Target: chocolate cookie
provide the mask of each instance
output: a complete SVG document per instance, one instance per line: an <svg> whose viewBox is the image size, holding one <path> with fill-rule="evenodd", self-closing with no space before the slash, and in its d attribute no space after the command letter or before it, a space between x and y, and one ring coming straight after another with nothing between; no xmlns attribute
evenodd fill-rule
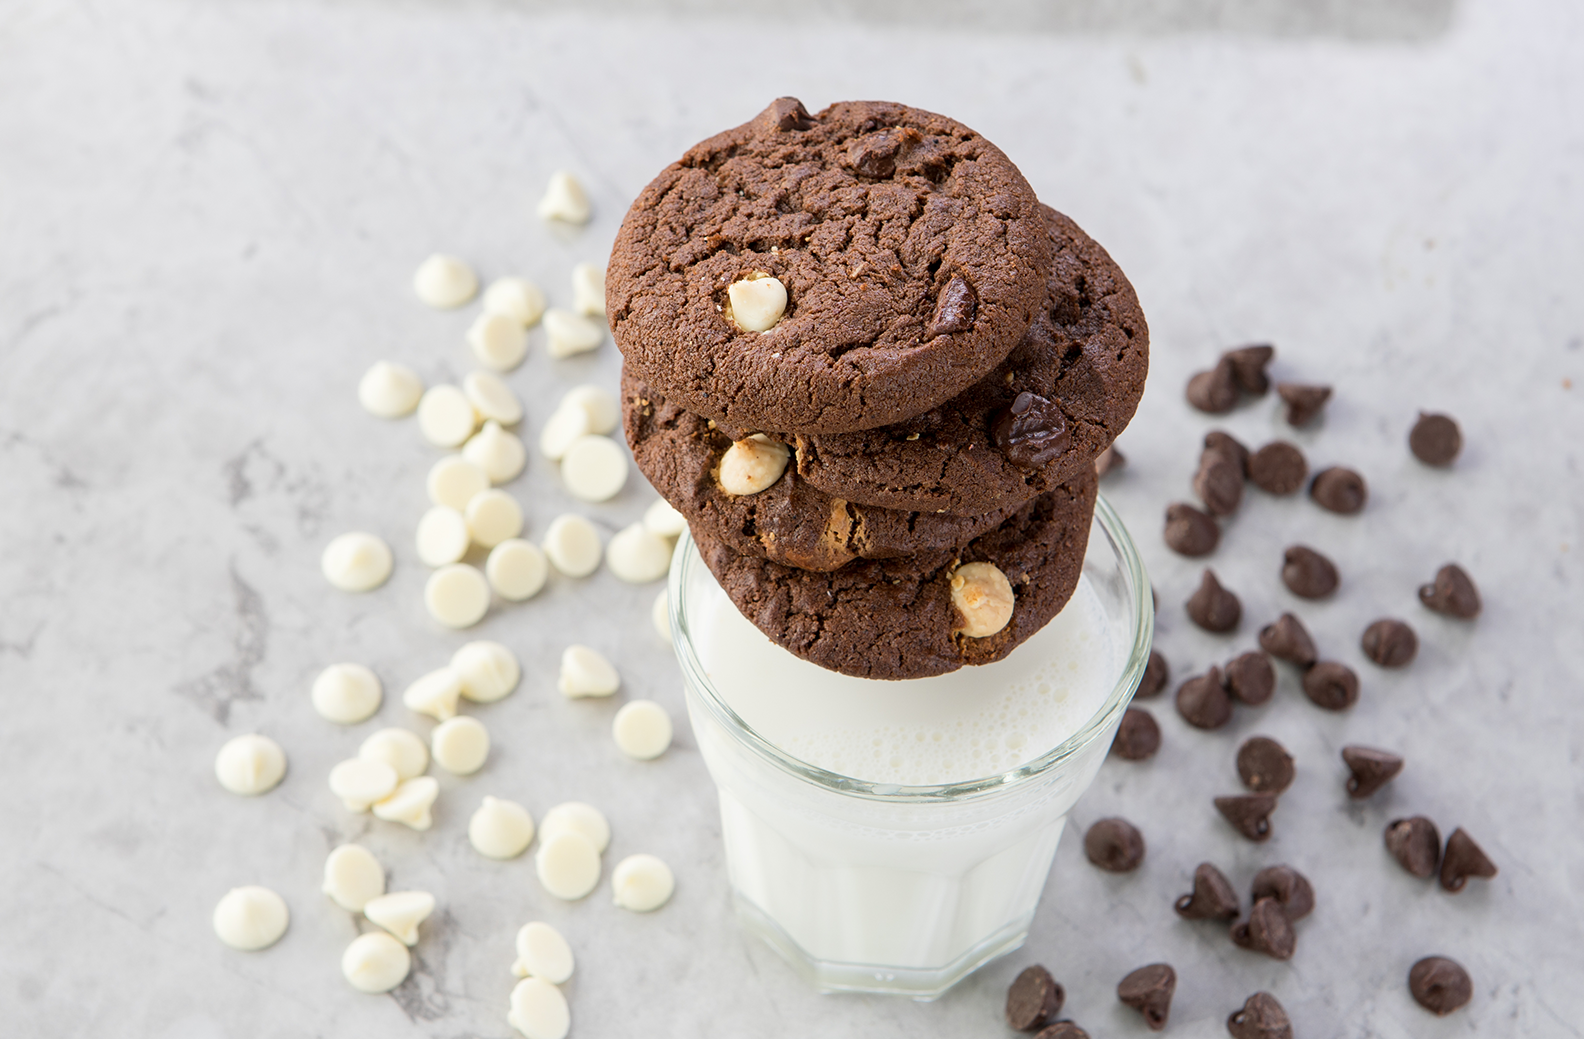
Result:
<svg viewBox="0 0 1584 1039"><path fill-rule="evenodd" d="M621 387L625 431L637 465L658 491L685 516L695 533L707 533L739 552L806 570L831 571L858 558L892 558L933 550L953 550L1001 524L1021 508L1021 501L977 515L907 512L856 505L824 494L799 477L791 465L771 485L756 493L736 496L724 490L719 474L723 457L734 442L710 421L686 411L652 391L624 368Z"/></svg>
<svg viewBox="0 0 1584 1039"><path fill-rule="evenodd" d="M1009 158L973 130L942 116L887 102L842 102L810 116L796 100L783 97L751 121L698 143L643 190L630 208L616 239L607 275L607 315L616 341L637 376L687 409L745 431L839 432L891 424L943 403L980 380L1011 352L1041 306L1052 249L1034 192ZM768 277L780 283L780 308L755 308L770 326L735 319L729 290L735 283Z"/></svg>
<svg viewBox="0 0 1584 1039"><path fill-rule="evenodd" d="M858 561L826 574L798 570L738 552L719 539L694 533L702 557L737 608L767 636L791 652L824 667L858 677L881 679L921 678L1001 659L1049 621L1071 597L1080 575L1096 497L1097 479L1091 468L1069 484L1036 498L996 529L976 539L957 552L932 552L895 560ZM1014 604L1009 622L996 633L975 639L959 632L965 617L954 604L952 577L961 564L990 563L1009 579Z"/></svg>

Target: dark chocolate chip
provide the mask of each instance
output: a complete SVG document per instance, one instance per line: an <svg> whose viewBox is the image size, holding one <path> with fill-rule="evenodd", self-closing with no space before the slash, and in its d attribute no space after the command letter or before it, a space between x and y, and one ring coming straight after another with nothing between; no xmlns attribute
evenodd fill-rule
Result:
<svg viewBox="0 0 1584 1039"><path fill-rule="evenodd" d="M1052 1022L1063 1004L1065 996L1063 988L1042 965L1033 965L1023 970L1009 987L1005 1007L1006 1020L1015 1031L1036 1032Z"/></svg>
<svg viewBox="0 0 1584 1039"><path fill-rule="evenodd" d="M1236 595L1222 586L1209 568L1203 572L1200 588L1185 602L1188 615L1193 622L1205 630L1218 633L1225 633L1235 629L1241 617L1241 605Z"/></svg>
<svg viewBox="0 0 1584 1039"><path fill-rule="evenodd" d="M1402 770L1404 761L1400 756L1381 750L1360 746L1346 746L1341 750L1341 755L1351 774L1345 786L1351 798L1358 799L1367 798L1382 787Z"/></svg>
<svg viewBox="0 0 1584 1039"><path fill-rule="evenodd" d="M1481 610L1481 601L1477 589L1468 574L1455 564L1447 564L1437 572L1434 582L1420 587L1418 591L1419 598L1424 605L1437 612L1460 619L1471 619L1477 616Z"/></svg>
<svg viewBox="0 0 1584 1039"><path fill-rule="evenodd" d="M1178 711L1189 724L1201 729L1212 730L1226 724L1232 717L1232 703L1223 683L1222 675L1218 667L1211 666L1207 673L1189 679L1178 689L1175 702Z"/></svg>
<svg viewBox="0 0 1584 1039"><path fill-rule="evenodd" d="M1422 816L1411 817L1390 822L1384 833L1385 844L1388 850L1404 869L1414 876L1426 878L1435 874L1440 858L1441 848L1438 830L1430 819Z"/></svg>
<svg viewBox="0 0 1584 1039"><path fill-rule="evenodd" d="M1089 1034L1071 1020L1058 1022L1039 1032L1035 1039L1090 1039Z"/></svg>
<svg viewBox="0 0 1584 1039"><path fill-rule="evenodd" d="M1191 377L1187 385L1186 396L1189 403L1198 410L1208 413L1219 414L1231 411L1238 401L1238 389L1231 362L1223 358L1212 369L1200 372Z"/></svg>
<svg viewBox="0 0 1584 1039"><path fill-rule="evenodd" d="M1256 792L1279 794L1290 786L1295 776L1294 759L1277 741L1263 736L1255 736L1245 741L1239 749L1236 758L1236 767L1245 786Z"/></svg>
<svg viewBox="0 0 1584 1039"><path fill-rule="evenodd" d="M1093 864L1110 872L1123 873L1135 869L1142 862L1146 851L1144 838L1138 829L1124 819L1112 817L1099 820L1090 827L1084 838L1085 854Z"/></svg>
<svg viewBox="0 0 1584 1039"><path fill-rule="evenodd" d="M1251 455L1248 462L1248 478L1260 489L1274 495L1286 495L1294 493L1303 487L1308 471L1307 463L1301 451L1294 445L1285 441L1275 441L1265 445Z"/></svg>
<svg viewBox="0 0 1584 1039"><path fill-rule="evenodd" d="M1174 905L1175 912L1186 919L1218 919L1230 921L1239 917L1240 903L1235 891L1224 875L1212 863L1204 862L1197 866L1194 874L1193 891L1178 898Z"/></svg>
<svg viewBox="0 0 1584 1039"><path fill-rule="evenodd" d="M1293 1039L1293 1031L1288 1017L1283 1007L1273 996L1265 992L1258 992L1248 998L1243 1007L1229 1016L1227 1023L1228 1032L1235 1039Z"/></svg>
<svg viewBox="0 0 1584 1039"><path fill-rule="evenodd" d="M1159 725L1149 712L1141 708L1129 707L1123 715L1110 751L1123 759L1135 761L1148 759L1156 753L1160 745L1161 735Z"/></svg>
<svg viewBox="0 0 1584 1039"><path fill-rule="evenodd" d="M1276 898L1267 897L1256 901L1247 920L1234 924L1230 931L1233 942L1240 947L1262 953L1278 960L1289 960L1295 951L1296 935L1292 922Z"/></svg>
<svg viewBox="0 0 1584 1039"><path fill-rule="evenodd" d="M1261 870L1253 878L1251 898L1255 902L1268 898L1275 899L1291 921L1296 921L1310 914L1313 910L1315 901L1312 885L1302 874L1286 865L1274 865Z"/></svg>
<svg viewBox="0 0 1584 1039"><path fill-rule="evenodd" d="M1444 1016L1469 1003L1473 994L1471 977L1461 965L1447 957L1431 956L1419 960L1411 967L1408 978L1409 990L1415 1001L1435 1015Z"/></svg>
<svg viewBox="0 0 1584 1039"><path fill-rule="evenodd" d="M855 172L862 176L877 178L888 178L895 172L897 155L901 149L905 132L893 129L884 129L853 140L848 146L848 160Z"/></svg>
<svg viewBox="0 0 1584 1039"><path fill-rule="evenodd" d="M1175 503L1167 506L1164 539L1169 548L1187 557L1199 557L1209 554L1217 547L1221 532L1214 518L1206 513L1185 503Z"/></svg>
<svg viewBox="0 0 1584 1039"><path fill-rule="evenodd" d="M1318 472L1310 486L1310 496L1321 507L1338 514L1351 515L1360 512L1367 502L1368 492L1365 480L1358 472L1342 467L1331 467Z"/></svg>
<svg viewBox="0 0 1584 1039"><path fill-rule="evenodd" d="M1251 840L1264 841L1269 837L1271 830L1269 816L1277 804L1276 794L1268 793L1216 797L1214 801L1215 807L1239 833Z"/></svg>
<svg viewBox="0 0 1584 1039"><path fill-rule="evenodd" d="M1275 355L1274 347L1268 344L1254 344L1228 351L1221 356L1231 364L1234 379L1242 390L1256 396L1265 394L1269 388L1269 380L1265 370Z"/></svg>
<svg viewBox="0 0 1584 1039"><path fill-rule="evenodd" d="M1018 395L1010 406L998 412L992 423L992 431L996 444L1013 464L1025 469L1037 469L1058 456L1066 449L1071 438L1065 416L1058 405L1027 390Z"/></svg>
<svg viewBox="0 0 1584 1039"><path fill-rule="evenodd" d="M1117 993L1121 1002L1141 1012L1147 1026L1152 1030L1160 1032L1166 1025L1176 982L1176 973L1169 964L1160 963L1145 966L1131 972L1118 984Z"/></svg>
<svg viewBox="0 0 1584 1039"><path fill-rule="evenodd" d="M1339 711L1349 709L1358 701L1359 685L1356 674L1343 664L1332 661L1321 661L1312 666L1303 675L1302 686L1305 693L1314 704L1328 710Z"/></svg>
<svg viewBox="0 0 1584 1039"><path fill-rule="evenodd" d="M1294 545L1285 550L1281 575L1283 582L1294 594L1307 599L1323 598L1333 593L1339 584L1339 575L1335 566L1328 558L1311 548L1301 545Z"/></svg>
<svg viewBox="0 0 1584 1039"><path fill-rule="evenodd" d="M1368 658L1381 667L1398 668L1405 666L1415 658L1418 647L1418 639L1412 628L1402 620L1383 618L1372 623L1365 629L1361 641L1362 650Z"/></svg>
<svg viewBox="0 0 1584 1039"><path fill-rule="evenodd" d="M1259 635L1259 643L1266 652L1275 657L1306 668L1314 664L1317 658L1317 652L1314 642L1300 620L1293 613L1284 613L1276 622L1263 628Z"/></svg>
<svg viewBox="0 0 1584 1039"><path fill-rule="evenodd" d="M1104 449L1095 459L1095 469L1097 477L1104 477L1110 472L1124 467L1126 463L1126 457L1112 444Z"/></svg>
<svg viewBox="0 0 1584 1039"><path fill-rule="evenodd" d="M1286 419L1289 424L1295 427L1301 427L1312 421L1320 412L1333 392L1329 386L1308 385L1289 383L1279 383L1276 388L1279 395L1287 406Z"/></svg>
<svg viewBox="0 0 1584 1039"><path fill-rule="evenodd" d="M1409 447L1415 457L1425 464L1438 467L1449 466L1461 451L1462 439L1460 430L1456 422L1449 416L1441 414L1429 414L1421 412L1409 435Z"/></svg>
<svg viewBox="0 0 1584 1039"><path fill-rule="evenodd" d="M1202 454L1199 468L1193 479L1194 490L1212 514L1220 516L1230 515L1237 510L1243 496L1244 474L1236 459L1223 451L1206 449Z"/></svg>
<svg viewBox="0 0 1584 1039"><path fill-rule="evenodd" d="M972 285L966 278L959 274L953 276L939 295L936 312L928 329L928 337L932 338L941 335L967 331L973 327L977 305L977 295Z"/></svg>
<svg viewBox="0 0 1584 1039"><path fill-rule="evenodd" d="M760 117L760 127L782 131L805 130L813 127L814 121L801 102L794 97L783 97L775 100Z"/></svg>
<svg viewBox="0 0 1584 1039"><path fill-rule="evenodd" d="M1232 697L1250 706L1259 706L1268 701L1273 694L1275 683L1275 671L1267 656L1260 651L1249 651L1230 661L1225 670L1225 684Z"/></svg>
<svg viewBox="0 0 1584 1039"><path fill-rule="evenodd" d="M1204 441L1205 450L1223 453L1234 461L1243 475L1248 476L1249 450L1240 442L1224 431L1213 430L1206 434Z"/></svg>
<svg viewBox="0 0 1584 1039"><path fill-rule="evenodd" d="M1166 659L1159 651L1152 648L1135 698L1147 698L1156 696L1165 688L1169 679L1169 669Z"/></svg>
<svg viewBox="0 0 1584 1039"><path fill-rule="evenodd" d="M1447 840L1441 863L1439 876L1440 884L1445 890L1455 893L1463 889L1468 877L1490 878L1498 873L1497 867L1470 836L1461 827L1454 830Z"/></svg>

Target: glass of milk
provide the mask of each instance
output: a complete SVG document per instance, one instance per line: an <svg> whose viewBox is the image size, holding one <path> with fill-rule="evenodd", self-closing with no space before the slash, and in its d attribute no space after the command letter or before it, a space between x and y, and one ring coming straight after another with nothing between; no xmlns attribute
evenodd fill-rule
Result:
<svg viewBox="0 0 1584 1039"><path fill-rule="evenodd" d="M819 990L892 993L931 1000L979 966L1020 946L1028 933L1069 810L1094 778L1147 662L1153 630L1152 595L1141 561L1119 518L1103 498L1098 501L1078 589L1059 615L1002 661L921 680L885 681L847 677L802 660L771 642L737 611L685 535L670 572L670 618L693 731L718 791L730 882L740 922L775 948Z"/></svg>

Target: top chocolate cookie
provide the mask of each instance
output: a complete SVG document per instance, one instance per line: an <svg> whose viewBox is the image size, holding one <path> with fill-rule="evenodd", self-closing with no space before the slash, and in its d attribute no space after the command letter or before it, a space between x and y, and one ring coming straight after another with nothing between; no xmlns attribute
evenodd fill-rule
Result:
<svg viewBox="0 0 1584 1039"><path fill-rule="evenodd" d="M845 432L895 423L941 404L986 376L1016 345L1043 302L1052 246L1035 194L1003 152L960 123L932 113L884 102L843 102L810 116L797 100L783 97L752 121L699 143L646 187L629 210L615 242L607 276L607 313L616 341L636 375L689 410L746 431Z"/></svg>

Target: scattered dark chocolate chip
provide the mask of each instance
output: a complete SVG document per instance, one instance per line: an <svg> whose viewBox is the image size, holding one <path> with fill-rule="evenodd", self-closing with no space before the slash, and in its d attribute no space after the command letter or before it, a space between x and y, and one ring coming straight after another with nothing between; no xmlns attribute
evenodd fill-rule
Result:
<svg viewBox="0 0 1584 1039"><path fill-rule="evenodd" d="M1126 463L1126 457L1112 444L1102 451L1095 459L1095 469L1097 477L1103 477L1112 471L1124 467Z"/></svg>
<svg viewBox="0 0 1584 1039"><path fill-rule="evenodd" d="M1206 449L1202 454L1199 468L1193 479L1193 488L1210 513L1219 516L1227 516L1235 512L1240 504L1243 495L1244 475L1235 458L1222 451Z"/></svg>
<svg viewBox="0 0 1584 1039"><path fill-rule="evenodd" d="M1023 970L1009 987L1005 1008L1006 1020L1014 1030L1029 1032L1036 1031L1051 1023L1063 1004L1065 996L1063 989L1043 965L1033 965Z"/></svg>
<svg viewBox="0 0 1584 1039"><path fill-rule="evenodd" d="M783 97L775 100L760 117L761 125L767 125L781 131L806 130L814 126L814 121L801 102L794 97Z"/></svg>
<svg viewBox="0 0 1584 1039"><path fill-rule="evenodd" d="M1440 858L1441 848L1438 830L1430 819L1422 816L1411 817L1390 822L1384 833L1385 844L1388 850L1404 869L1414 876L1426 878L1435 874Z"/></svg>
<svg viewBox="0 0 1584 1039"><path fill-rule="evenodd" d="M1278 383L1276 387L1278 394L1287 405L1286 419L1290 426L1299 427L1306 425L1318 416L1333 391L1329 386L1308 385L1289 383Z"/></svg>
<svg viewBox="0 0 1584 1039"><path fill-rule="evenodd" d="M1230 932L1233 942L1240 947L1262 953L1278 960L1286 960L1292 957L1296 944L1296 934L1291 920L1276 899L1268 897L1256 901L1247 920L1234 924Z"/></svg>
<svg viewBox="0 0 1584 1039"><path fill-rule="evenodd" d="M1315 901L1312 885L1302 874L1286 865L1274 865L1261 870L1255 875L1252 884L1252 901L1257 902L1270 897L1276 900L1291 921L1296 921L1310 914L1313 910Z"/></svg>
<svg viewBox="0 0 1584 1039"><path fill-rule="evenodd" d="M1209 919L1236 920L1240 911L1240 902L1234 889L1221 871L1208 861L1198 865L1195 870L1193 891L1178 898L1174 905L1175 912L1187 919Z"/></svg>
<svg viewBox="0 0 1584 1039"><path fill-rule="evenodd" d="M1368 495L1367 485L1363 477L1355 471L1341 467L1331 467L1318 472L1311 483L1309 492L1312 499L1320 506L1332 512L1344 515L1356 514L1362 510L1367 501Z"/></svg>
<svg viewBox="0 0 1584 1039"><path fill-rule="evenodd" d="M1321 661L1312 666L1303 675L1302 686L1305 693L1314 704L1327 710L1340 711L1350 708L1357 702L1359 694L1359 683L1356 675L1351 669L1340 663L1332 661Z"/></svg>
<svg viewBox="0 0 1584 1039"><path fill-rule="evenodd" d="M1245 741L1238 750L1236 764L1241 779L1248 788L1258 793L1280 794L1290 786L1295 776L1294 759L1277 741L1263 736L1255 736Z"/></svg>
<svg viewBox="0 0 1584 1039"><path fill-rule="evenodd" d="M1276 795L1271 793L1251 794L1218 797L1214 799L1214 805L1233 827L1250 840L1263 841L1269 837L1271 830L1269 816L1277 804Z"/></svg>
<svg viewBox="0 0 1584 1039"><path fill-rule="evenodd" d="M1317 652L1314 642L1300 620L1293 613L1284 613L1277 621L1264 627L1259 634L1259 643L1266 652L1275 657L1306 668L1314 664L1317 658Z"/></svg>
<svg viewBox="0 0 1584 1039"><path fill-rule="evenodd" d="M1165 1027L1176 983L1176 973L1169 964L1160 963L1145 966L1131 972L1118 984L1117 993L1121 1002L1141 1012L1147 1025L1151 1030L1160 1031Z"/></svg>
<svg viewBox="0 0 1584 1039"><path fill-rule="evenodd" d="M1135 869L1142 862L1146 851L1144 838L1138 829L1124 819L1113 817L1099 820L1085 833L1084 844L1086 855L1093 864L1110 872L1123 873Z"/></svg>
<svg viewBox="0 0 1584 1039"><path fill-rule="evenodd" d="M1223 683L1222 673L1218 667L1212 666L1206 673L1189 679L1178 689L1175 702L1178 711L1187 722L1197 728L1211 730L1226 724L1232 718L1232 703Z"/></svg>
<svg viewBox="0 0 1584 1039"><path fill-rule="evenodd" d="M1221 414L1231 411L1238 401L1238 389L1231 362L1223 358L1212 369L1200 372L1191 377L1187 385L1186 396L1189 403L1198 410L1213 414Z"/></svg>
<svg viewBox="0 0 1584 1039"><path fill-rule="evenodd" d="M1435 1015L1444 1016L1469 1003L1472 997L1472 979L1460 964L1448 958L1436 956L1420 959L1411 967L1408 978L1409 990L1415 1001Z"/></svg>
<svg viewBox="0 0 1584 1039"><path fill-rule="evenodd" d="M1069 1020L1058 1022L1039 1032L1034 1039L1090 1039L1089 1034L1083 1029L1073 1022Z"/></svg>
<svg viewBox="0 0 1584 1039"><path fill-rule="evenodd" d="M992 422L992 434L997 445L1013 464L1024 469L1037 469L1060 455L1067 447L1071 438L1066 418L1058 404L1029 391L1022 391L1010 406L998 412Z"/></svg>
<svg viewBox="0 0 1584 1039"><path fill-rule="evenodd" d="M1274 495L1286 495L1294 493L1303 487L1308 471L1307 463L1301 451L1294 445L1285 441L1275 441L1265 445L1251 455L1248 462L1248 478L1261 490Z"/></svg>
<svg viewBox="0 0 1584 1039"><path fill-rule="evenodd" d="M1110 751L1125 760L1137 761L1148 759L1156 753L1161 743L1161 732L1158 724L1149 712L1141 708L1129 707L1123 715Z"/></svg>
<svg viewBox="0 0 1584 1039"><path fill-rule="evenodd" d="M848 146L848 162L856 172L865 177L883 178L891 176L896 170L896 157L901 148L902 135L894 130L884 129L852 141ZM953 279L954 283L959 280L959 276ZM963 329L950 329L957 332Z"/></svg>
<svg viewBox="0 0 1584 1039"><path fill-rule="evenodd" d="M1365 655L1377 665L1388 668L1399 668L1405 666L1415 658L1418 647L1418 639L1412 628L1402 620L1383 618L1371 623L1362 634L1361 646Z"/></svg>
<svg viewBox="0 0 1584 1039"><path fill-rule="evenodd" d="M1307 599L1323 598L1333 593L1339 584L1339 575L1335 566L1327 557L1307 546L1295 545L1285 550L1281 575L1283 582L1294 594Z"/></svg>
<svg viewBox="0 0 1584 1039"><path fill-rule="evenodd" d="M1351 773L1346 785L1347 792L1354 799L1367 798L1382 787L1402 770L1404 761L1400 756L1381 750L1360 746L1345 746L1340 753Z"/></svg>
<svg viewBox="0 0 1584 1039"><path fill-rule="evenodd" d="M1250 706L1259 706L1268 701L1273 694L1275 683L1275 671L1267 656L1263 652L1249 651L1235 658L1227 664L1225 671L1225 684L1232 697Z"/></svg>
<svg viewBox="0 0 1584 1039"><path fill-rule="evenodd" d="M1265 992L1258 992L1248 998L1243 1007L1229 1016L1227 1020L1227 1030L1234 1039L1293 1039L1293 1031L1288 1017L1283 1007L1273 996Z"/></svg>
<svg viewBox="0 0 1584 1039"><path fill-rule="evenodd" d="M1445 890L1455 893L1463 889L1468 877L1489 878L1497 875L1497 867L1470 836L1461 827L1454 830L1447 840L1441 863L1439 876L1440 884Z"/></svg>
<svg viewBox="0 0 1584 1039"><path fill-rule="evenodd" d="M1250 453L1243 444L1224 431L1214 430L1206 434L1204 441L1204 450L1222 453L1235 462L1240 472L1247 477Z"/></svg>
<svg viewBox="0 0 1584 1039"><path fill-rule="evenodd" d="M1460 430L1456 422L1449 416L1441 414L1429 414L1421 412L1409 435L1409 447L1415 457L1425 464L1438 467L1449 466L1461 451L1462 439Z"/></svg>
<svg viewBox="0 0 1584 1039"><path fill-rule="evenodd" d="M1236 595L1222 586L1209 568L1203 572L1200 588L1185 602L1188 615L1193 622L1205 630L1218 633L1225 633L1235 629L1241 617L1241 605Z"/></svg>
<svg viewBox="0 0 1584 1039"><path fill-rule="evenodd" d="M1256 396L1265 394L1269 388L1269 380L1265 370L1275 355L1274 347L1268 344L1254 344L1231 350L1223 354L1223 359L1230 363L1234 380L1242 390Z"/></svg>
<svg viewBox="0 0 1584 1039"><path fill-rule="evenodd" d="M1190 557L1199 557L1209 554L1217 547L1221 530L1212 516L1186 503L1175 503L1167 506L1164 539L1169 548L1182 555Z"/></svg>
<svg viewBox="0 0 1584 1039"><path fill-rule="evenodd" d="M1420 587L1418 591L1419 598L1424 605L1437 612L1460 619L1471 619L1477 616L1481 610L1480 596L1471 578L1457 564L1447 564L1437 572L1434 582Z"/></svg>
<svg viewBox="0 0 1584 1039"><path fill-rule="evenodd" d="M973 327L977 304L977 294L971 283L960 274L953 276L945 287L939 293L936 312L927 331L929 338L966 331ZM885 176L890 173L877 173L868 175ZM869 174L860 165L859 172Z"/></svg>
<svg viewBox="0 0 1584 1039"><path fill-rule="evenodd" d="M1166 686L1169 679L1169 668L1166 659L1159 651L1152 648L1135 698L1149 698L1158 695Z"/></svg>

